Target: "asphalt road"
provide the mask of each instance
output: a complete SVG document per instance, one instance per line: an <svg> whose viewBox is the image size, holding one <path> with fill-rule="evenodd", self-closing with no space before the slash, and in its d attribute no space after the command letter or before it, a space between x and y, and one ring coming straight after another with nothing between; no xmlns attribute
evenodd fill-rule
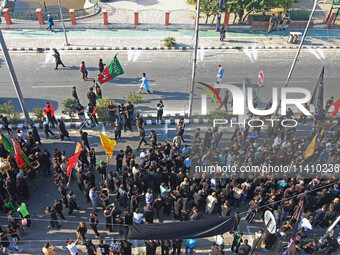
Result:
<svg viewBox="0 0 340 255"><path fill-rule="evenodd" d="M165 114L170 114L187 112L192 58L192 51L148 51L131 50L127 51L120 51L118 57L124 70L125 74L102 86L103 95L117 102L124 102L123 97L130 91L138 91L140 75L145 71L154 94L145 95L143 103L137 107L144 112L156 113L156 105L159 99L163 99L165 106ZM29 112L36 106L44 107L46 101L51 101L59 115L62 110L62 101L67 97L71 97L72 86L77 86L80 100L83 104L87 104L86 94L92 83L92 79L98 75L98 59L103 58L105 63L109 63L110 59L118 52L106 51L61 51L61 57L67 68L54 69L54 60L51 52L46 53L10 52ZM199 50L198 57L196 82L205 82L212 85L216 82L217 65L222 64L225 68L224 83L237 85L241 87L244 79L248 87L252 87L256 94L257 86L257 75L261 69L264 73L264 87L260 91L258 100L260 107L265 105L271 97L271 88L284 86L296 50L271 50L243 49L241 50ZM331 96L340 97L340 89L337 82L340 76L338 71L340 51L329 49L304 49L301 53L290 82L289 86L308 88L312 93L323 66L325 66L325 99ZM0 55L0 83L1 89L0 104L12 99L19 111L19 105L2 55ZM81 61L85 61L89 74L89 80L85 82L80 77L79 66ZM200 102L201 90L196 89L194 100L194 113L200 113ZM215 105L209 103L209 108L214 109Z"/></svg>

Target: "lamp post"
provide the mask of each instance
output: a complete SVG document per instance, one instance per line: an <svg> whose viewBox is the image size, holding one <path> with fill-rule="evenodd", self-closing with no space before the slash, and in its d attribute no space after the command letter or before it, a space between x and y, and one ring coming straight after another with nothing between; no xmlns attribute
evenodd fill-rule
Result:
<svg viewBox="0 0 340 255"><path fill-rule="evenodd" d="M285 87L287 87L296 63L301 50L303 44L311 22L313 16L316 8L319 3L322 1L316 0L314 2L314 5L308 21L305 29L299 46L290 70L285 84ZM325 4L326 0L325 0L321 2L324 2Z"/></svg>
<svg viewBox="0 0 340 255"><path fill-rule="evenodd" d="M66 31L64 22L63 15L62 11L61 4L60 0L58 0L59 10L62 22L63 29L65 38L65 46L69 46L70 44L68 42Z"/></svg>
<svg viewBox="0 0 340 255"><path fill-rule="evenodd" d="M217 16L216 28L216 32L219 32L220 30L221 14L223 7L223 0L219 0L219 9L220 11L218 15Z"/></svg>
<svg viewBox="0 0 340 255"><path fill-rule="evenodd" d="M13 65L11 61L5 41L2 32L0 28L0 43L1 49L4 55L4 56L11 78L13 84L19 101L21 108L25 116L25 119L28 124L31 124L31 120L26 106L22 92L19 84L17 78Z"/></svg>
<svg viewBox="0 0 340 255"><path fill-rule="evenodd" d="M194 56L193 60L192 73L190 90L189 101L189 105L188 118L191 118L192 113L193 97L195 82L196 68L197 62L197 55L198 43L199 25L200 7L200 0L197 0L197 8L196 17L195 32L194 51Z"/></svg>

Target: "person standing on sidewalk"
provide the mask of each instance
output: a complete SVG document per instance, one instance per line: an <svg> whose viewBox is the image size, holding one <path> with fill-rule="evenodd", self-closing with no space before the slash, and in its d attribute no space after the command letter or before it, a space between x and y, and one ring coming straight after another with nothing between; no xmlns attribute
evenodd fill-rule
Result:
<svg viewBox="0 0 340 255"><path fill-rule="evenodd" d="M52 25L53 27L54 24L53 19L49 14L48 17L48 24L47 31L49 29L52 33L53 31Z"/></svg>
<svg viewBox="0 0 340 255"><path fill-rule="evenodd" d="M272 14L272 16L269 21L268 33L270 33L273 29L274 31L274 28L276 23L277 17L276 19L275 14Z"/></svg>
<svg viewBox="0 0 340 255"><path fill-rule="evenodd" d="M157 105L157 123L160 119L161 122L163 114L164 104L162 100L159 100L158 104Z"/></svg>
<svg viewBox="0 0 340 255"><path fill-rule="evenodd" d="M222 27L220 30L220 42L223 42L225 38L225 32L226 34L225 27L223 24Z"/></svg>
<svg viewBox="0 0 340 255"><path fill-rule="evenodd" d="M88 78L88 73L87 69L85 65L85 63L86 62L82 61L80 67L80 72L82 73L82 77L85 82Z"/></svg>
<svg viewBox="0 0 340 255"><path fill-rule="evenodd" d="M146 93L151 94L151 88L147 81L146 75L144 72L142 75L142 79L139 81L143 83L140 86L140 88L138 92L139 93L141 93L144 87L144 89L148 92Z"/></svg>
<svg viewBox="0 0 340 255"><path fill-rule="evenodd" d="M285 29L287 22L288 24L288 22L290 18L290 14L288 10L287 10L285 14L284 15L282 23L280 30L282 29L283 30L287 30Z"/></svg>
<svg viewBox="0 0 340 255"><path fill-rule="evenodd" d="M56 65L55 70L56 70L58 69L58 65L62 65L64 68L65 66L61 60L60 54L55 48L54 53L52 56L55 58Z"/></svg>

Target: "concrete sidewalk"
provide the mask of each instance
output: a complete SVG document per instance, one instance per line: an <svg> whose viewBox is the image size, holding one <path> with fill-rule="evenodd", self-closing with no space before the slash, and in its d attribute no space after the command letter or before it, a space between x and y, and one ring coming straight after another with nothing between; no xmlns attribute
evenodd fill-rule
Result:
<svg viewBox="0 0 340 255"><path fill-rule="evenodd" d="M64 46L65 40L62 30L57 30L53 33L45 30L3 30L7 46L11 50L34 51L40 51L49 50L53 48L68 50L127 50L131 49L148 50L173 49L190 50L193 45L193 30L93 30L88 30L69 30L67 33L70 45L68 48ZM221 43L219 39L219 34L211 30L200 32L199 47L203 49L240 49L244 48L263 49L288 49L297 48L298 44L293 44L286 42L290 31L276 31L269 34L262 30L254 31L229 30L226 34L226 39ZM312 30L308 32L303 48L340 48L340 30ZM175 48L163 48L162 40L168 36L175 37L177 43ZM295 31L304 32L300 30L293 30Z"/></svg>

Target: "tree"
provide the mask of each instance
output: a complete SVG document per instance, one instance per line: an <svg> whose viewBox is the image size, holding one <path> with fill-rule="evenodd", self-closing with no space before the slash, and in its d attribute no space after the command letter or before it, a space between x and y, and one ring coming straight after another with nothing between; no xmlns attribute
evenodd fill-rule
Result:
<svg viewBox="0 0 340 255"><path fill-rule="evenodd" d="M214 22L216 15L220 13L219 6L219 0L201 0L200 5L200 11L206 15L206 18L205 23L207 24L209 17L214 16L212 23ZM187 0L187 3L192 5L196 5L197 1L198 0Z"/></svg>
<svg viewBox="0 0 340 255"><path fill-rule="evenodd" d="M77 103L76 99L72 98L65 98L62 103L64 108L62 112L62 113L66 114L73 120L74 117L76 112L76 107Z"/></svg>

